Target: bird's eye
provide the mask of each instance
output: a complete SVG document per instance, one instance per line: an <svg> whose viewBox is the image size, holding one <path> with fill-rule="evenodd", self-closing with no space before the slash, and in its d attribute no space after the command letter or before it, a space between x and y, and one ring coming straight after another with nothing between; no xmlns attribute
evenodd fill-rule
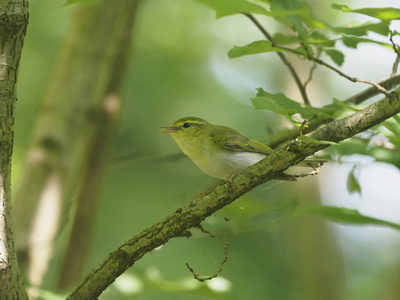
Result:
<svg viewBox="0 0 400 300"><path fill-rule="evenodd" d="M190 124L186 122L186 123L183 124L184 129L185 128L187 128L191 125Z"/></svg>

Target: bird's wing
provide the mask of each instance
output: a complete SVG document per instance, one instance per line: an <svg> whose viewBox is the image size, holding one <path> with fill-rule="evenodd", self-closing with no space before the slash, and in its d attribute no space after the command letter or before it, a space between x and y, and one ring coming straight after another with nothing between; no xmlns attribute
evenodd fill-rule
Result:
<svg viewBox="0 0 400 300"><path fill-rule="evenodd" d="M274 151L270 147L257 141L253 140L242 135L238 132L230 128L221 126L221 131L218 130L216 135L212 136L213 142L221 146L226 149L231 151L246 152L253 152L265 154L270 154Z"/></svg>

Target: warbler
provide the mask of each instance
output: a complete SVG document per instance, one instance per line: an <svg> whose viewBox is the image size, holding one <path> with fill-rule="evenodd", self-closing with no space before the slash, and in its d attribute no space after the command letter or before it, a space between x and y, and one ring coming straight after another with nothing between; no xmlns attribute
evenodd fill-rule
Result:
<svg viewBox="0 0 400 300"><path fill-rule="evenodd" d="M184 154L188 156L202 171L210 176L221 179L226 179L263 159L274 151L271 148L264 144L244 136L237 131L229 127L211 124L201 118L193 117L185 117L174 122L171 126L165 127L161 127L161 132L165 132L170 133ZM312 160L310 166L314 167L321 164L318 160Z"/></svg>

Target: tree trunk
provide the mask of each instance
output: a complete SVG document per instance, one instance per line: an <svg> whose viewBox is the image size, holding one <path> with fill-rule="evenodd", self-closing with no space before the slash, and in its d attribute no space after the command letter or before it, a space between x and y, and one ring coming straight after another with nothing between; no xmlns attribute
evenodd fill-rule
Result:
<svg viewBox="0 0 400 300"><path fill-rule="evenodd" d="M16 257L12 227L11 212L11 161L13 148L14 126L14 109L16 101L16 84L19 65L22 48L28 22L28 4L26 0L0 0L0 113L0 211L0 299L27 299L27 295L24 289L20 271Z"/></svg>

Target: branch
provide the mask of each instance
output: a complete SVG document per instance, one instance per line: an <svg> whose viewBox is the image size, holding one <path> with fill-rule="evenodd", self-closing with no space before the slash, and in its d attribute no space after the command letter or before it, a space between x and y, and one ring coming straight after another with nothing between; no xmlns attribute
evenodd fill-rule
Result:
<svg viewBox="0 0 400 300"><path fill-rule="evenodd" d="M301 81L297 73L292 65L288 60L284 54L280 52L276 52L284 64L288 67L289 71L294 79L297 86L302 96L304 104L310 104L310 103L305 87ZM244 15L248 17L256 26L271 43L274 46L276 46L273 38L262 26L255 18L255 17L250 14L244 13Z"/></svg>
<svg viewBox="0 0 400 300"><path fill-rule="evenodd" d="M204 219L262 183L281 176L286 169L318 151L329 146L325 144L305 143L295 142L282 149L276 151L258 163L246 169L233 178L231 182L224 182L203 195L196 198L173 213L134 236L109 255L100 265L91 272L67 299L72 300L96 299L115 279L147 253L164 244L171 238L192 227L198 227ZM400 112L400 98L398 93L400 89L398 91L358 112L346 118L334 121L314 132L311 137L318 140L338 142L360 133Z"/></svg>

